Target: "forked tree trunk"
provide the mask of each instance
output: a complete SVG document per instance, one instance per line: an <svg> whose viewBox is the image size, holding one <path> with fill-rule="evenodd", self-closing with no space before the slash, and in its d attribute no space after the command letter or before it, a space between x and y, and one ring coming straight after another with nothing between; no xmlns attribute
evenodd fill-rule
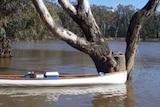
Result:
<svg viewBox="0 0 160 107"><path fill-rule="evenodd" d="M158 5L160 0L149 0L149 1L146 6L137 12L133 17L130 23L130 25L127 34L127 41L126 39L127 44L126 53L124 58L124 54L120 53L114 53L110 50L108 45L97 24L92 14L88 0L77 0L77 5L74 5L69 2L69 0L58 0L58 1L64 9L79 26L82 30L84 34L84 37L81 37L58 25L56 23L52 18L43 2L43 0L32 0L38 12L43 20L55 36L71 45L73 47L79 50L84 52L90 56L95 64L96 67L98 72L109 72L125 70L126 70L127 67L128 72L128 76L131 77L131 72L133 68L138 45L139 37L139 33L142 26L146 19L148 19L152 14L154 12Z"/></svg>
<svg viewBox="0 0 160 107"><path fill-rule="evenodd" d="M32 0L36 8L40 15L43 20L47 25L53 33L55 35L72 46L73 47L79 50L84 52L90 56L95 64L96 67L98 72L110 72L114 71L117 64L111 52L107 43L98 26L92 14L88 0L76 0L78 1L76 7L67 0L58 0L61 5L63 8L72 18L80 27L84 33L85 36L83 37L78 36L71 32L66 29L63 28L56 24L56 23L52 18L48 11L43 2L43 0Z"/></svg>
<svg viewBox="0 0 160 107"><path fill-rule="evenodd" d="M140 36L139 34L144 22L155 12L160 2L160 0L149 0L149 2L140 10L135 13L130 22L130 23L127 34L126 41L127 45L126 50L126 65L128 73L128 79L131 79L132 74L135 61L135 57L137 53L138 44Z"/></svg>

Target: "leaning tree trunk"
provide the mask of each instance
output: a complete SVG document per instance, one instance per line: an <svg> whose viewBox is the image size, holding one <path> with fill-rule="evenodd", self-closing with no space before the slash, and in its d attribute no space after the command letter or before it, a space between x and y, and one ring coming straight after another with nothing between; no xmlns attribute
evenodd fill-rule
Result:
<svg viewBox="0 0 160 107"><path fill-rule="evenodd" d="M140 10L135 13L130 22L130 23L127 34L126 41L127 45L126 50L126 65L128 73L128 79L131 79L132 74L135 61L135 58L137 51L139 39L140 34L139 34L143 24L156 10L156 9L158 6L160 2L160 0L149 0L149 2Z"/></svg>
<svg viewBox="0 0 160 107"><path fill-rule="evenodd" d="M56 23L49 13L43 2L43 0L32 0L35 6L41 17L46 24L50 29L54 35L55 35L72 46L73 47L79 50L84 52L90 56L94 62L98 72L110 72L115 71L115 69L117 65L117 63L111 51L110 50L108 45L97 24L92 14L88 0L76 0L78 1L76 7L67 0L58 0L58 1L66 12L70 15L75 22L79 25L83 32L85 36L83 37L78 36L71 32L66 29L65 29L58 25Z"/></svg>

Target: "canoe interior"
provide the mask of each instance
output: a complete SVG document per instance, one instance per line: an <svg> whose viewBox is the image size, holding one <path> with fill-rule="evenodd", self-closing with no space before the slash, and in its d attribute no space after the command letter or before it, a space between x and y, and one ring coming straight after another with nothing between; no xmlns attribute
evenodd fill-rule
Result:
<svg viewBox="0 0 160 107"><path fill-rule="evenodd" d="M25 78L25 76L23 75L0 75L0 79L38 79L36 78ZM73 78L79 78L92 77L99 76L97 75L61 75L60 74L59 79ZM42 79L47 79L45 78L44 78ZM56 77L55 79L57 79ZM53 79L54 79L54 78L53 77Z"/></svg>
<svg viewBox="0 0 160 107"><path fill-rule="evenodd" d="M83 74L85 75L81 74L77 74L73 75L59 75L59 79L64 79L69 78L67 79L74 78L82 78L93 77L100 76L97 74L98 75L88 74ZM0 75L0 79L26 79L25 76L26 75ZM119 73L120 72L115 72L113 73L108 73L104 75L110 75ZM29 79L38 79L36 78L26 78ZM45 79L47 78L42 78ZM121 72L122 72L122 71L121 70Z"/></svg>

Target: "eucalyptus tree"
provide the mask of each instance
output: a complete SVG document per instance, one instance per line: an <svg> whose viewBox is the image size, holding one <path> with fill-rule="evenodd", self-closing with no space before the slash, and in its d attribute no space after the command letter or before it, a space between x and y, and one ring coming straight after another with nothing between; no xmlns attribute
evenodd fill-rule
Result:
<svg viewBox="0 0 160 107"><path fill-rule="evenodd" d="M7 28L6 30L7 26L7 25L11 19L10 16L12 16L13 13L15 13L16 7L16 1L5 0L1 0L0 3L0 58L5 58L3 57L7 58L5 57L11 57L11 43L10 39L7 38L8 32ZM9 32L11 32L14 30L12 29L11 28Z"/></svg>
<svg viewBox="0 0 160 107"><path fill-rule="evenodd" d="M151 38L156 38L156 39L160 37L159 34L160 36L160 13L158 12L156 12L151 18L150 17L148 21L147 19L147 23L145 23L144 27L141 32L141 38L144 40L153 39Z"/></svg>
<svg viewBox="0 0 160 107"><path fill-rule="evenodd" d="M115 36L116 37L125 37L127 32L128 27L130 23L130 20L133 15L136 11L134 7L132 5L128 5L124 6L120 4L116 7L116 8L114 12L116 15L116 24L117 22L115 30L116 29L117 30Z"/></svg>
<svg viewBox="0 0 160 107"><path fill-rule="evenodd" d="M68 30L57 24L48 11L43 1L44 0L32 0L39 14L42 19L46 24L53 34L73 47L89 55L95 64L96 67L98 72L112 72L116 70L118 65L108 45L106 40L95 20L91 11L90 5L88 0L77 0L77 4L73 4L68 0L58 0L59 4L61 5L65 12L67 12L72 19L77 23L82 30L85 36L81 37ZM142 26L146 19L152 15L156 9L159 4L160 0L149 0L149 2L140 10L136 12L132 18L128 29L126 43L127 41L126 54L126 66L128 73L128 77L132 77L130 75L134 65L134 60L136 55L139 37L139 30L140 32Z"/></svg>
<svg viewBox="0 0 160 107"><path fill-rule="evenodd" d="M105 36L106 37L112 36L113 34L112 29L115 24L116 14L115 16L114 9L112 7L100 6L93 5L92 4L91 9L93 13L93 15L95 19L97 24L100 28L102 32Z"/></svg>
<svg viewBox="0 0 160 107"><path fill-rule="evenodd" d="M76 23L74 23L74 21L62 10L64 9L59 6L57 6L58 10L57 13L59 17L59 19L62 21L58 24L60 24L65 28L75 33L75 34L79 34L79 37L80 35L83 36L83 33Z"/></svg>
<svg viewBox="0 0 160 107"><path fill-rule="evenodd" d="M0 3L0 36L5 35L6 37L16 39L14 38L23 39L35 39L33 40L41 39L49 37L52 33L49 31L40 18L34 7L31 0L1 0ZM46 4L47 8L51 11L51 15L53 16L56 21L59 21L59 18L55 12L55 6L48 2Z"/></svg>

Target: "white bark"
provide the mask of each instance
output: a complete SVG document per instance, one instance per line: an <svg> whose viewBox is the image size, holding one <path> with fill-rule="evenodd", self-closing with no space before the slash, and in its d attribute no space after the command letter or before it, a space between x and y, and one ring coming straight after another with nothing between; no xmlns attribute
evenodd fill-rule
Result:
<svg viewBox="0 0 160 107"><path fill-rule="evenodd" d="M77 15L77 11L75 7L67 0L58 0L60 4L68 10L68 12L73 13L71 14Z"/></svg>
<svg viewBox="0 0 160 107"><path fill-rule="evenodd" d="M43 2L43 0L32 0L36 8L44 22L45 22L52 32L55 35L72 46L73 47L88 54L91 57L95 64L98 72L101 71L106 72L110 72L114 69L116 64L115 60L112 56L108 56L110 52L109 46L108 45L105 41L104 37L101 32L95 20L91 11L90 5L88 0L77 0L77 5L75 6L68 1L70 0L58 0L58 1L66 12L71 16L74 21L78 24L84 33L84 37L79 37L70 31L61 27L58 25L56 23L52 18Z"/></svg>
<svg viewBox="0 0 160 107"><path fill-rule="evenodd" d="M90 5L88 0L80 0L78 1L82 2L82 6L83 6L85 12L90 13L91 13Z"/></svg>
<svg viewBox="0 0 160 107"><path fill-rule="evenodd" d="M66 0L58 0L61 5L63 8L72 18L80 27L83 31L87 40L90 41L100 41L104 42L105 41L104 38L103 38L101 33L99 27L96 22L91 11L90 4L89 5L89 0L77 0L77 5L75 6L68 2L70 1ZM67 8L69 7L65 4L69 4L72 8ZM76 8L76 12L74 12L75 10Z"/></svg>
<svg viewBox="0 0 160 107"><path fill-rule="evenodd" d="M45 5L43 1L44 0L32 0L37 10L40 15L40 16L50 29L54 35L61 39L62 40L66 41L68 43L73 45L74 46L78 44L76 43L78 43L83 46L86 45L90 44L84 39L79 37L75 34L68 30L63 28L56 23L48 11L48 10ZM63 1L65 6L74 14L76 14L76 11L72 4L71 5L68 1L67 3L67 0L61 0Z"/></svg>

